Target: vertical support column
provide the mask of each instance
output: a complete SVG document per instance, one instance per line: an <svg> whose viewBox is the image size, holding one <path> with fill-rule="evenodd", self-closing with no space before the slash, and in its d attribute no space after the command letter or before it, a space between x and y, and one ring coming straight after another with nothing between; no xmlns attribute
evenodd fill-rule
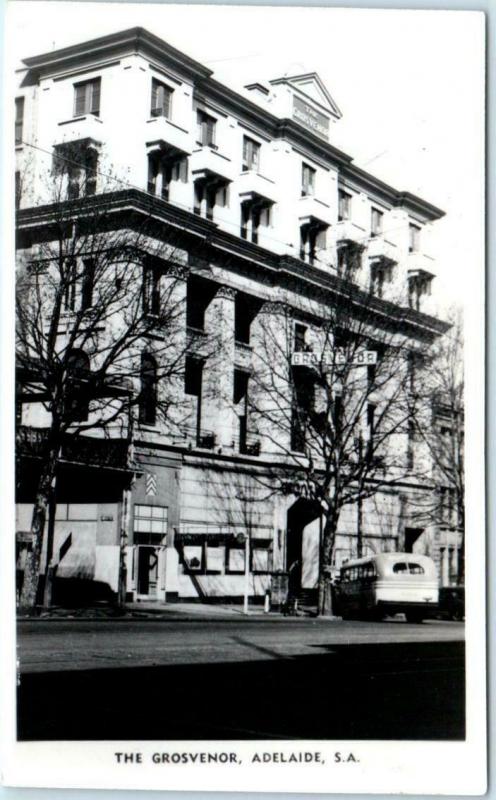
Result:
<svg viewBox="0 0 496 800"><path fill-rule="evenodd" d="M234 311L236 290L226 286L220 286L205 313L205 329L209 337L208 349L209 353L203 372L203 388L202 392L204 428L215 435L216 447L230 447L233 443L235 414L233 404L234 370Z"/></svg>
<svg viewBox="0 0 496 800"><path fill-rule="evenodd" d="M170 265L166 273L161 276L160 292L161 296L161 312L164 316L167 340L167 346L163 348L163 358L168 360L166 364L159 359L158 370L159 400L166 402L167 414L167 419L162 423L168 434L180 435L179 427L185 424L184 385L184 369L187 347L186 318L187 268L179 263ZM160 380L160 374L167 376L167 380ZM174 363L173 375L170 367Z"/></svg>
<svg viewBox="0 0 496 800"><path fill-rule="evenodd" d="M281 302L265 302L252 324L253 356L253 375L251 381L251 388L254 406L258 411L251 414L253 427L261 434L261 447L263 452L282 455L289 453L291 440L291 417L290 352L290 322L285 304Z"/></svg>

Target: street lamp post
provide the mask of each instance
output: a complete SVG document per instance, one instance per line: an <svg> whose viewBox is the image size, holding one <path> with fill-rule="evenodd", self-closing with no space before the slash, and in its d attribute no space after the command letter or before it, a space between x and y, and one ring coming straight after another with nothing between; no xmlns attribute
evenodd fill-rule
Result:
<svg viewBox="0 0 496 800"><path fill-rule="evenodd" d="M249 558L250 554L249 537L247 534L240 532L237 537L239 543L244 543L245 560L244 579L244 588L243 611L244 614L248 615L249 585Z"/></svg>

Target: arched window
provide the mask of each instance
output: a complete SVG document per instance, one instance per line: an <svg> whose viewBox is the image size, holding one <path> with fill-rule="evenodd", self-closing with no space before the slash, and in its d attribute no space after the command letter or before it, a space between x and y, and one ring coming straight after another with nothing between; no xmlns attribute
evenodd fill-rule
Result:
<svg viewBox="0 0 496 800"><path fill-rule="evenodd" d="M88 419L89 409L89 389L88 385L90 370L90 365L88 356L84 351L75 349L70 351L67 357L67 372L66 395L65 410L67 419L72 422L83 422Z"/></svg>
<svg viewBox="0 0 496 800"><path fill-rule="evenodd" d="M154 425L156 421L157 393L157 367L155 359L150 354L142 354L140 376L141 388L139 402L139 417L140 423Z"/></svg>

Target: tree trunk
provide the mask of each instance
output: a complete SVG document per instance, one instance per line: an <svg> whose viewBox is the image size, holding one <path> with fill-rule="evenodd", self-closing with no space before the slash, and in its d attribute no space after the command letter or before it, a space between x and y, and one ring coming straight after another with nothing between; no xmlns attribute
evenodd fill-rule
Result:
<svg viewBox="0 0 496 800"><path fill-rule="evenodd" d="M37 599L41 567L41 557L43 546L43 540L48 508L57 465L59 446L52 443L47 454L46 461L43 466L34 503L31 526L32 542L32 550L27 554L22 589L19 605L21 611L30 612L35 608Z"/></svg>
<svg viewBox="0 0 496 800"><path fill-rule="evenodd" d="M461 532L461 539L458 563L458 585L464 585L465 579L465 523L464 500L463 498L458 497L458 501L457 506L458 528Z"/></svg>
<svg viewBox="0 0 496 800"><path fill-rule="evenodd" d="M318 614L321 616L333 616L333 603L331 587L331 568L334 551L335 542L338 519L338 514L332 511L326 515L322 536L319 570L318 603Z"/></svg>

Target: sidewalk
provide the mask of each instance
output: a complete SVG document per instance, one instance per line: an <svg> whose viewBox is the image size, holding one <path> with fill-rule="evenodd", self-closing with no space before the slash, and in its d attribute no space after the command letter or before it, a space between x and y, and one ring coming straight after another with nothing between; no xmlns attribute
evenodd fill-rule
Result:
<svg viewBox="0 0 496 800"><path fill-rule="evenodd" d="M295 620L312 618L311 609L302 610L295 616L284 616L278 608L265 613L263 606L259 605L249 606L248 614L244 614L243 606L239 604L221 604L186 602L159 603L155 602L130 602L122 609L108 605L103 605L73 609L58 607L47 609L39 609L37 616L18 615L18 620L49 620L74 619L81 620L112 619L116 621L131 619L161 619L187 621L197 621L201 619L226 619L234 621L238 619L268 619Z"/></svg>

